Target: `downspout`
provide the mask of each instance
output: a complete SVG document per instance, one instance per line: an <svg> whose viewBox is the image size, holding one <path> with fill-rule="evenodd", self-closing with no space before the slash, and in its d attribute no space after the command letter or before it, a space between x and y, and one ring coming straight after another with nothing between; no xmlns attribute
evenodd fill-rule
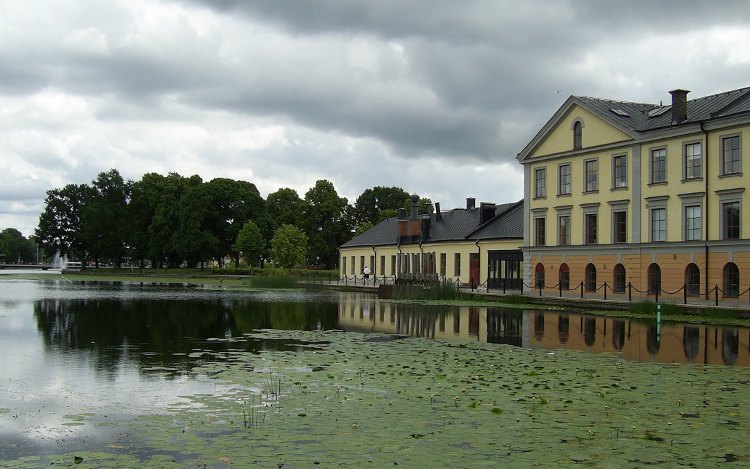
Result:
<svg viewBox="0 0 750 469"><path fill-rule="evenodd" d="M374 254L373 256L372 271L373 277L376 277L377 268L376 270L377 262L377 254L375 246L372 246L371 248Z"/></svg>
<svg viewBox="0 0 750 469"><path fill-rule="evenodd" d="M420 254L420 261L419 265L420 271L420 275L425 273L424 272L424 254L422 245L422 241L420 240L419 244Z"/></svg>
<svg viewBox="0 0 750 469"><path fill-rule="evenodd" d="M479 244L480 239L477 239L475 243L476 246L478 250L478 261L479 275L477 289L481 283L481 248ZM471 270L471 265L470 268Z"/></svg>
<svg viewBox="0 0 750 469"><path fill-rule="evenodd" d="M709 166L708 162L709 152L709 147L708 132L704 127L704 121L699 121L700 128L704 135L705 147L704 155L705 155L704 161L705 183L705 213L704 217L705 221L704 248L705 270L704 278L705 290L705 299L709 300L709 280L708 276L709 268L709 247L708 243L709 235L708 231L709 227L709 177L708 172Z"/></svg>
<svg viewBox="0 0 750 469"><path fill-rule="evenodd" d="M400 245L400 238L397 244L397 249L399 253L397 260L397 264L396 273L394 280L394 284L396 278L400 277L401 272L403 268L403 262L402 253L403 255Z"/></svg>

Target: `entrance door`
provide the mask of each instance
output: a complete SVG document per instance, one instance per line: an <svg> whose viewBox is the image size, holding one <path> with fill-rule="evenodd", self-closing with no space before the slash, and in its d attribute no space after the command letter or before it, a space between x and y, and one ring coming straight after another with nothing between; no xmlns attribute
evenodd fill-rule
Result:
<svg viewBox="0 0 750 469"><path fill-rule="evenodd" d="M479 253L471 253L470 256L470 282L473 288L478 286L480 282L479 283L480 278Z"/></svg>

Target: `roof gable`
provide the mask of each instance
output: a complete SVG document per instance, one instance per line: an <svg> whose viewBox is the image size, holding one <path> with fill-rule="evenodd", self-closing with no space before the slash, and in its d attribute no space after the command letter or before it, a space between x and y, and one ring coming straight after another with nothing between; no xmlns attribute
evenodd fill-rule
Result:
<svg viewBox="0 0 750 469"><path fill-rule="evenodd" d="M531 158L574 151L573 144L573 124L579 120L583 126L583 148L591 148L613 143L631 140L636 136L635 128L640 110L649 106L635 103L618 102L571 96L559 109L523 150L519 154L517 159L522 162Z"/></svg>

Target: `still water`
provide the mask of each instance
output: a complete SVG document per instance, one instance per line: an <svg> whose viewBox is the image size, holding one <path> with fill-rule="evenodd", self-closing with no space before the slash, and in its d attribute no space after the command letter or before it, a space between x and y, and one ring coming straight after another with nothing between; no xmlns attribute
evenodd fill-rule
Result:
<svg viewBox="0 0 750 469"><path fill-rule="evenodd" d="M258 329L371 331L458 341L502 343L526 348L573 349L614 354L632 361L750 366L750 329L667 323L658 328L654 322L553 312L509 310L483 307L436 307L380 301L372 295L329 291L235 292L208 290L192 285L154 285L0 279L0 459L45 452L50 448L82 448L105 436L110 442L122 428L107 423L177 405L188 395L216 393L227 386L208 372L193 373L195 366L237 360L244 354L270 350L293 350L317 345L246 337Z"/></svg>

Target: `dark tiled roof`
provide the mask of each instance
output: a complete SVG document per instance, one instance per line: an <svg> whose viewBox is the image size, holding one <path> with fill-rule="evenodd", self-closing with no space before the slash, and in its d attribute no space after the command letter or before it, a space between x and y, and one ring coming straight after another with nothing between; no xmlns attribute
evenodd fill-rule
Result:
<svg viewBox="0 0 750 469"><path fill-rule="evenodd" d="M576 97L601 116L606 116L608 120L617 122L631 130L642 132L672 126L671 102L665 105L619 101L587 97ZM750 86L726 92L694 99L687 101L687 120L680 124L690 124L711 119L731 116L750 112Z"/></svg>
<svg viewBox="0 0 750 469"><path fill-rule="evenodd" d="M483 225L480 225L480 208L468 209L455 209L442 213L442 220L436 221L436 214L431 214L430 227L430 238L425 242L437 242L458 241L482 239L523 239L523 200L515 203L495 205L495 215ZM398 235L398 217L391 217L380 222L372 228L343 244L341 248L352 247L393 245L397 244Z"/></svg>

